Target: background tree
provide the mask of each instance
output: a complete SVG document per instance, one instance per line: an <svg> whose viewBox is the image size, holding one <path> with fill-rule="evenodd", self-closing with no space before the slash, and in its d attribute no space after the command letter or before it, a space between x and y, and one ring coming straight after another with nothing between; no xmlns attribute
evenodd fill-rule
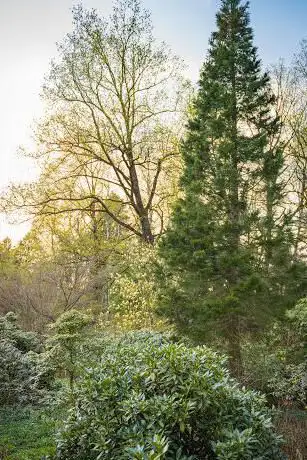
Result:
<svg viewBox="0 0 307 460"><path fill-rule="evenodd" d="M124 254L120 259L114 272L110 279L110 300L106 315L102 315L101 319L102 327L104 327L108 324L113 329L122 331L137 330L165 330L168 326L165 321L158 317L156 313L157 303L157 291L155 283L153 266L156 258L156 250L148 245L130 241L129 245Z"/></svg>
<svg viewBox="0 0 307 460"><path fill-rule="evenodd" d="M178 152L178 129L180 132L185 93L180 75L182 64L164 45L157 44L152 35L152 27L149 13L142 9L138 0L118 0L109 20L101 19L94 10L86 11L80 6L73 9L74 31L68 35L59 47L60 59L52 64L51 72L44 85L43 94L49 108L48 114L38 129L37 135L40 151L35 156L43 161L43 172L40 181L31 187L13 187L10 197L7 201L7 208L26 207L36 215L66 213L75 211L99 214L106 213L118 224L147 243L152 243L163 227L167 207L164 203L168 196L166 185L170 175L168 170ZM117 209L112 208L112 203L117 204Z"/></svg>
<svg viewBox="0 0 307 460"><path fill-rule="evenodd" d="M24 238L13 248L9 240L3 240L2 263L2 272L0 276L0 308L3 312L14 311L19 315L21 324L26 328L41 330L50 321L54 321L60 314L73 308L91 309L96 315L108 309L110 281L112 273L116 271L122 255L126 250L127 242L125 233L119 225L104 212L97 215L93 212L89 213L76 212L67 214L48 215L36 217L32 223L32 228ZM117 205L110 203L114 210Z"/></svg>

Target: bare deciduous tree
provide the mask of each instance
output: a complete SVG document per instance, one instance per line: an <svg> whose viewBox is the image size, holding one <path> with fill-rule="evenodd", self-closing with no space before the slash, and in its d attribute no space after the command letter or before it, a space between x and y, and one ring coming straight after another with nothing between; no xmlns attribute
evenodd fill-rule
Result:
<svg viewBox="0 0 307 460"><path fill-rule="evenodd" d="M59 62L53 62L50 74L44 85L43 94L49 108L47 119L38 126L37 137L40 148L36 156L43 162L43 172L39 182L31 187L13 187L6 207L17 208L26 207L36 215L93 210L106 213L116 222L127 230L151 244L164 227L165 201L169 197L168 186L170 181L168 168L178 153L178 136L182 126L182 116L185 103L186 86L181 77L182 62L171 54L167 46L157 44L153 37L150 15L141 8L139 0L118 0L109 21L99 18L95 11L84 11L80 6L74 9L74 30L59 47L60 57ZM118 204L116 212L110 205L112 201Z"/></svg>
<svg viewBox="0 0 307 460"><path fill-rule="evenodd" d="M284 210L291 216L294 239L294 255L296 259L302 253L301 249L306 246L307 241L306 236L306 226L307 222L306 217L307 167L307 96L305 75L307 75L307 65L306 52L304 42L303 41L301 52L296 56L294 64L289 68L282 62L274 68L273 76L275 84L278 114L282 122L282 130L280 134L284 143L285 155L285 166L283 174L284 186Z"/></svg>

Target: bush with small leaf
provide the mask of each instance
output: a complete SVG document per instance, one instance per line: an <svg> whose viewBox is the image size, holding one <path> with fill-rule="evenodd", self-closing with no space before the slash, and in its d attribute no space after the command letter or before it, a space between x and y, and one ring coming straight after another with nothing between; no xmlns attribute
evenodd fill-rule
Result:
<svg viewBox="0 0 307 460"><path fill-rule="evenodd" d="M82 378L76 383L74 404L58 437L56 458L62 460L116 460L126 459L159 460L217 459L276 460L284 458L280 450L281 439L274 433L270 412L266 407L264 397L255 392L239 388L238 384L230 378L225 366L225 359L206 347L191 348L179 343L172 343L162 335L150 333L132 333L108 343L99 363L95 367L85 369Z"/></svg>
<svg viewBox="0 0 307 460"><path fill-rule="evenodd" d="M18 325L17 321L17 317L14 313L10 312L0 318L0 405L6 405L36 403L44 396L45 392L49 387L53 377L48 366L41 365L41 354L42 348L38 336L32 332L23 331Z"/></svg>
<svg viewBox="0 0 307 460"><path fill-rule="evenodd" d="M307 299L302 299L297 303L295 307L287 312L284 320L274 324L272 328L257 342L251 342L247 341L243 346L242 351L245 375L244 374L245 383L250 386L266 393L275 404L283 404L285 403L303 407L307 405L307 351L306 347L307 341Z"/></svg>
<svg viewBox="0 0 307 460"><path fill-rule="evenodd" d="M62 372L69 380L70 391L73 392L74 384L84 352L84 345L88 337L86 333L86 330L91 321L91 317L77 310L73 309L62 314L55 322L50 325L51 334L46 343L45 360L57 370Z"/></svg>

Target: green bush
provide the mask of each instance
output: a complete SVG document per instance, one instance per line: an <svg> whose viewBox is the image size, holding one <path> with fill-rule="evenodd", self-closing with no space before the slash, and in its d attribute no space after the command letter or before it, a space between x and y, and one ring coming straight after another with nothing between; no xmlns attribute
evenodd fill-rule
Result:
<svg viewBox="0 0 307 460"><path fill-rule="evenodd" d="M78 369L81 363L84 354L86 354L85 347L89 338L86 331L91 321L91 317L77 310L73 309L62 314L55 322L50 325L51 336L46 340L46 351L44 354L45 361L55 369L62 372L68 377L70 390L73 393L75 379L78 374Z"/></svg>
<svg viewBox="0 0 307 460"><path fill-rule="evenodd" d="M18 316L13 312L9 312L4 316L0 316L0 340L11 344L17 349L24 353L31 351L38 352L40 348L40 342L36 333L32 332L24 331L18 326L17 322Z"/></svg>
<svg viewBox="0 0 307 460"><path fill-rule="evenodd" d="M261 395L239 387L228 375L224 359L206 347L189 348L181 344L170 343L162 335L139 333L128 335L106 346L101 362L94 368L86 369L81 380L77 382L74 404L58 437L56 458L61 460L122 459L148 460L226 459L275 460L284 458L279 448L280 438L274 433L269 412Z"/></svg>
<svg viewBox="0 0 307 460"><path fill-rule="evenodd" d="M9 313L0 318L0 381L0 405L24 404L35 403L39 401L45 394L45 390L49 388L50 383L53 377L51 370L44 363L39 352L41 349L38 337L33 332L26 332L19 328L17 324L17 316L13 313Z"/></svg>
<svg viewBox="0 0 307 460"><path fill-rule="evenodd" d="M286 402L302 407L306 406L307 386L307 362L293 363L288 363L288 349L281 347L273 349L264 339L258 343L248 342L244 344L242 352L244 363L244 375L242 379L246 385L265 393L272 403L276 405L282 404Z"/></svg>
<svg viewBox="0 0 307 460"><path fill-rule="evenodd" d="M244 374L245 384L266 393L275 404L283 404L286 402L304 408L307 403L307 362L306 358L307 330L307 299L301 299L294 308L288 311L282 322L275 323L270 331L263 335L260 341L256 342L247 342L243 344L242 353L244 365Z"/></svg>

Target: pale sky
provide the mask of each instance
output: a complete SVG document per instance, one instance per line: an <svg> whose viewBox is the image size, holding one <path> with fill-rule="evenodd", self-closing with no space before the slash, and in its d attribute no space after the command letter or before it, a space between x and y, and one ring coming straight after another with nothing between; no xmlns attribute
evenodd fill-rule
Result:
<svg viewBox="0 0 307 460"><path fill-rule="evenodd" d="M34 119L39 117L43 110L40 102L39 95L44 76L48 71L50 60L56 56L56 42L61 40L71 28L71 8L75 2L71 0L0 0L0 60L1 64L0 81L0 189L5 188L9 183L27 181L35 178L37 171L34 163L16 154L20 145L31 147L31 127ZM152 13L156 37L167 42L176 53L183 57L189 69L188 74L195 82L198 77L198 72L204 58L209 35L214 28L215 13L219 4L219 0L143 0L143 3ZM276 63L281 56L289 60L297 50L300 40L307 36L307 0L251 0L251 18L260 55L265 65ZM30 225L10 225L4 216L0 217L0 239L9 236L15 241L22 237ZM95 7L102 15L110 13L112 0L83 0L83 5L88 8Z"/></svg>

